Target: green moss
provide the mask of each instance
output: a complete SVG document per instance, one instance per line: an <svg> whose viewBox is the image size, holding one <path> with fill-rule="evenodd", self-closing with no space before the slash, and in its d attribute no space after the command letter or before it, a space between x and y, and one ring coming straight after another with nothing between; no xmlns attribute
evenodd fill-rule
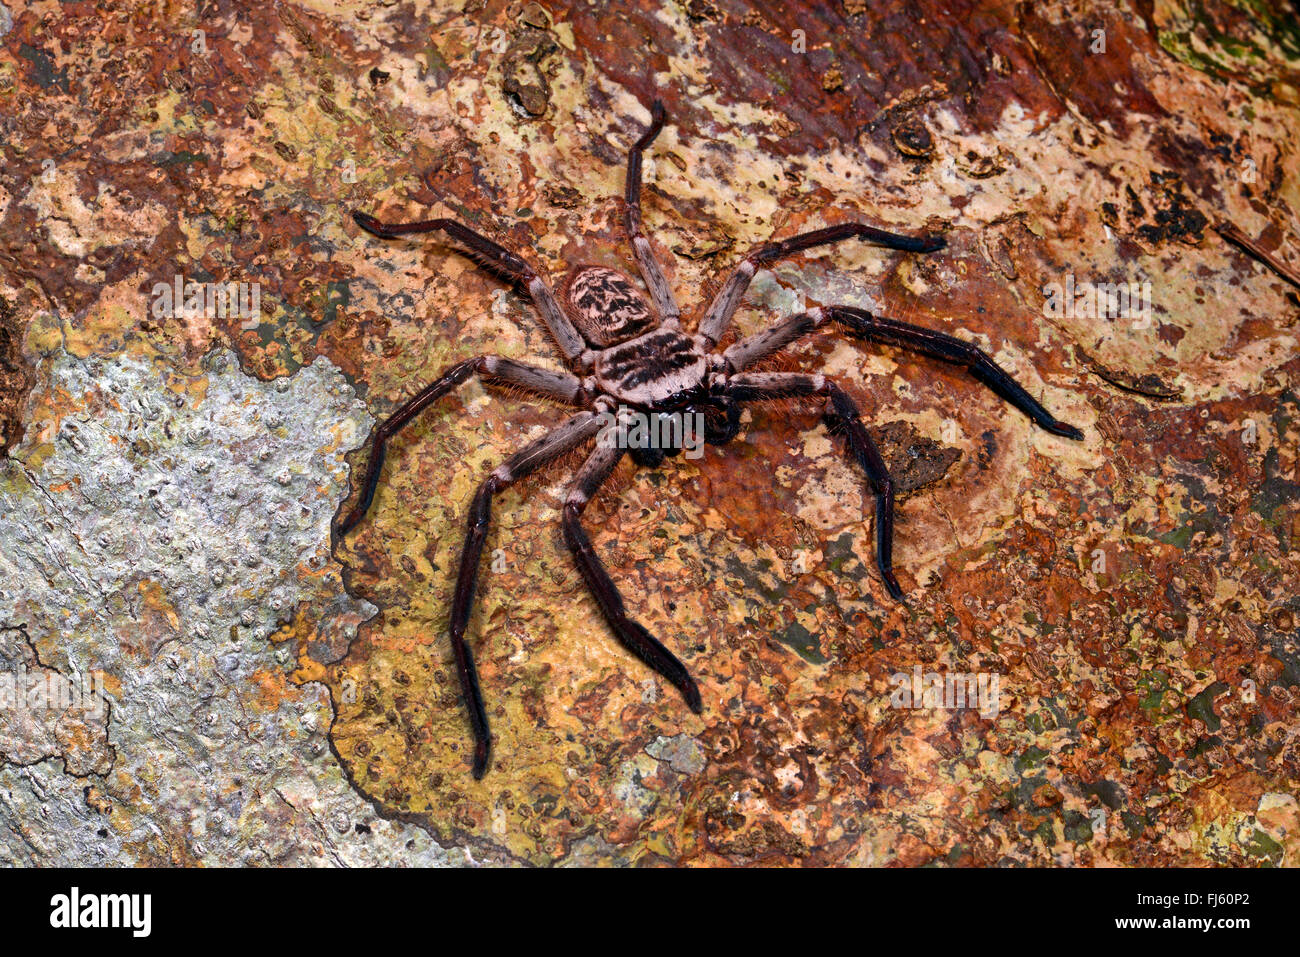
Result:
<svg viewBox="0 0 1300 957"><path fill-rule="evenodd" d="M805 628L797 622L793 622L786 628L775 635L776 639L783 644L791 648L804 659L815 664L824 664L827 660L820 647L818 640Z"/></svg>
<svg viewBox="0 0 1300 957"><path fill-rule="evenodd" d="M1260 829L1256 828L1250 841L1242 845L1244 851L1251 856L1265 859L1271 865L1275 866L1281 863L1285 852L1281 845Z"/></svg>
<svg viewBox="0 0 1300 957"><path fill-rule="evenodd" d="M1016 758L1015 765L1017 772L1022 774L1027 770L1031 769L1041 764L1048 756L1048 752L1036 746L1030 746L1026 751Z"/></svg>
<svg viewBox="0 0 1300 957"><path fill-rule="evenodd" d="M1216 697L1229 690L1228 686L1221 682L1215 682L1188 702L1186 706L1187 714L1191 717L1201 720L1211 732L1219 731L1221 723L1213 709L1213 702Z"/></svg>
<svg viewBox="0 0 1300 957"><path fill-rule="evenodd" d="M1064 821L1063 834L1066 840L1076 844L1085 844L1091 842L1093 835L1090 819L1079 811L1067 809L1064 813Z"/></svg>
<svg viewBox="0 0 1300 957"><path fill-rule="evenodd" d="M1249 13L1249 19L1235 18L1233 34L1220 30L1217 19L1207 14L1204 3L1197 0L1187 4L1182 11L1174 11L1168 28L1159 32L1158 41L1163 49L1184 64L1224 82L1244 81L1253 95L1269 100L1276 99L1273 81L1292 72L1278 61L1300 59L1300 23L1293 17L1281 16L1267 3L1256 0L1225 0L1226 6Z"/></svg>
<svg viewBox="0 0 1300 957"><path fill-rule="evenodd" d="M1142 696L1139 702L1139 707L1146 711L1158 711L1163 704L1165 692L1169 690L1169 678L1165 672L1158 670L1144 672L1137 682L1138 688Z"/></svg>

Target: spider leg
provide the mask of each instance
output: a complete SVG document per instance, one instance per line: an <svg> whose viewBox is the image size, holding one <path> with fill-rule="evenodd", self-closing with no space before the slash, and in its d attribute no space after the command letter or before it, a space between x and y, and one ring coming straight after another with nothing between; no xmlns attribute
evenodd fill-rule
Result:
<svg viewBox="0 0 1300 957"><path fill-rule="evenodd" d="M624 453L623 442L602 442L579 470L563 511L563 536L588 587L619 642L630 652L676 687L694 713L702 713L702 703L698 686L684 665L642 625L629 617L616 586L607 573L581 523L581 515L590 499L610 474Z"/></svg>
<svg viewBox="0 0 1300 957"><path fill-rule="evenodd" d="M903 601L903 593L892 568L892 553L894 514L894 485L886 464L863 425L857 405L835 382L820 374L784 373L742 373L729 378L729 394L739 402L773 398L789 398L818 395L827 399L824 421L832 431L843 429L850 454L867 475L876 493L876 556L878 569L890 595L897 601Z"/></svg>
<svg viewBox="0 0 1300 957"><path fill-rule="evenodd" d="M388 441L426 407L465 382L473 375L507 382L570 404L578 404L583 394L582 382L571 374L543 369L513 360L495 356L480 356L456 364L398 408L375 429L367 471L361 485L362 490L359 502L336 527L339 535L345 535L360 522L372 504L384 462Z"/></svg>
<svg viewBox="0 0 1300 957"><path fill-rule="evenodd" d="M483 235L452 219L441 218L403 223L386 223L360 210L352 212L353 218L362 229L380 238L392 238L404 235L440 231L463 247L463 252L497 277L525 288L566 359L572 363L587 350L586 343L559 306L550 287L526 261Z"/></svg>
<svg viewBox="0 0 1300 957"><path fill-rule="evenodd" d="M653 300L661 322L671 328L676 328L680 315L680 311L651 246L643 231L641 206L640 202L642 153L652 144L664 125L665 113L662 102L655 99L651 111L651 124L628 153L625 195L626 229L632 244L639 269Z"/></svg>
<svg viewBox="0 0 1300 957"><path fill-rule="evenodd" d="M449 620L449 635L455 657L457 673L475 741L473 772L475 778L481 778L486 771L490 750L490 731L472 653L464 637L468 625L480 562L491 520L491 502L493 495L594 436L606 423L603 417L591 412L583 412L572 417L561 426L515 453L489 475L477 490L469 511L467 533L460 560Z"/></svg>
<svg viewBox="0 0 1300 957"><path fill-rule="evenodd" d="M722 352L728 368L733 372L738 372L782 349L820 327L827 319L824 310L815 310L794 314L761 331L736 342Z"/></svg>
<svg viewBox="0 0 1300 957"><path fill-rule="evenodd" d="M751 252L736 268L712 302L700 324L698 332L716 344L727 330L743 296L758 268L797 252L854 238L902 251L926 253L942 249L947 241L939 236L909 237L853 222L849 222L804 233L782 240L768 243Z"/></svg>
<svg viewBox="0 0 1300 957"><path fill-rule="evenodd" d="M867 311L853 307L831 306L794 315L765 330L732 345L723 354L731 370L740 370L832 320L839 324L854 338L891 345L964 366L970 374L1002 398L1020 410L1045 431L1079 441L1084 437L1079 429L1058 420L1039 402L977 346L945 333L894 320L878 317Z"/></svg>

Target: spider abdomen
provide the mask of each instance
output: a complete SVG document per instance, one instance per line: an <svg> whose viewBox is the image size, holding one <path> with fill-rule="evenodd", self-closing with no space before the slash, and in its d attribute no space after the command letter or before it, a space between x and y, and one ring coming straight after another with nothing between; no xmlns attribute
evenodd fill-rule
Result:
<svg viewBox="0 0 1300 957"><path fill-rule="evenodd" d="M567 277L561 289L561 297L574 324L590 345L597 348L605 348L640 336L655 327L657 321L647 302L629 278L616 270L594 265L576 267Z"/></svg>
<svg viewBox="0 0 1300 957"><path fill-rule="evenodd" d="M605 393L628 404L650 409L671 408L686 397L697 394L703 385L707 371L707 358L692 339L675 330L659 329L602 351L597 359L594 371L598 384Z"/></svg>

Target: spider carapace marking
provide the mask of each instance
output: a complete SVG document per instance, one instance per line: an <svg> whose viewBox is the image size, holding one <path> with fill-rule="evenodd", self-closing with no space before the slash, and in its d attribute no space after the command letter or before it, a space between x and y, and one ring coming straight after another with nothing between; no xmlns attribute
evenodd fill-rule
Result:
<svg viewBox="0 0 1300 957"><path fill-rule="evenodd" d="M706 356L692 339L674 330L658 329L637 338L602 351L595 362L595 381L601 390L627 404L650 411L682 409L688 398L702 395L708 365Z"/></svg>
<svg viewBox="0 0 1300 957"><path fill-rule="evenodd" d="M561 287L561 298L580 333L589 344L599 348L611 346L642 334L658 324L648 303L627 276L613 269L589 265L579 267L570 272Z"/></svg>
<svg viewBox="0 0 1300 957"><path fill-rule="evenodd" d="M492 500L499 491L572 450L591 444L613 419L613 442L605 434L573 477L562 515L563 538L613 635L630 652L674 685L695 712L703 710L699 687L679 659L631 617L583 528L581 517L589 501L627 452L641 465L656 466L681 450L679 430L667 444L647 448L632 439L631 411L663 415L679 411L701 413L706 443L721 446L738 435L742 403L775 398L819 397L825 401L824 422L843 435L848 452L875 489L876 563L886 592L899 601L903 594L892 568L894 486L885 463L863 425L857 405L839 385L822 374L744 371L764 358L816 331L832 329L863 341L912 350L961 367L1048 432L1077 440L1083 433L1058 420L979 348L950 335L885 318L852 306L820 306L780 320L723 350L717 349L757 269L796 252L856 238L908 253L932 253L946 245L940 236L911 237L848 221L756 247L736 267L705 311L693 335L681 330L677 303L642 227L640 197L641 156L665 124L662 103L653 103L651 125L628 152L624 221L648 300L625 274L588 264L572 269L556 293L526 260L451 218L389 224L357 210L352 216L363 229L382 238L438 231L483 267L525 291L553 337L570 371L558 372L504 357L485 355L458 362L400 406L376 428L358 502L335 527L344 536L365 516L375 496L389 439L428 406L475 375L543 395L580 410L560 426L514 453L481 483L472 501L449 617L449 637L474 740L472 774L480 778L489 766L490 731L474 661L466 636L479 565L490 525Z"/></svg>

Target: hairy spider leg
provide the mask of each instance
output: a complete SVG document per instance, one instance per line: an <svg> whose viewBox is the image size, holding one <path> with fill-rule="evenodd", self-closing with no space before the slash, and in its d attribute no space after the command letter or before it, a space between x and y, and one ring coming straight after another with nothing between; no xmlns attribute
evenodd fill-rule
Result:
<svg viewBox="0 0 1300 957"><path fill-rule="evenodd" d="M479 356L456 364L398 408L375 429L372 448L358 503L337 526L338 535L345 535L361 521L372 504L386 454L388 441L431 403L444 396L476 374L483 378L500 380L575 406L584 393L580 380L567 373L548 370L499 356Z"/></svg>
<svg viewBox="0 0 1300 957"><path fill-rule="evenodd" d="M611 473L623 455L625 442L621 441L598 446L578 472L563 510L563 536L581 574L615 636L625 648L677 688L692 711L698 714L702 712L702 702L698 686L684 665L640 623L629 617L616 586L607 573L581 523L581 516L591 498Z"/></svg>
<svg viewBox="0 0 1300 957"><path fill-rule="evenodd" d="M829 427L843 427L851 454L867 474L877 492L877 564L891 596L901 601L902 594L892 570L894 486L883 460L862 424L856 404L833 382L820 375L739 372L746 367L833 320L857 338L903 348L962 365L976 378L1048 432L1076 440L1084 438L1080 430L1056 419L1016 381L979 348L947 334L879 317L859 308L834 306L795 314L758 333L734 344L722 353L732 375L727 379L729 393L739 401L820 394L828 398L825 419Z"/></svg>
<svg viewBox="0 0 1300 957"><path fill-rule="evenodd" d="M380 238L393 238L404 235L440 231L464 247L463 252L488 271L500 278L525 288L565 358L571 365L587 350L585 341L559 306L550 287L525 260L456 220L443 218L403 223L385 223L364 212L353 211L353 218L362 229Z"/></svg>
<svg viewBox="0 0 1300 957"><path fill-rule="evenodd" d="M903 592L893 571L892 556L895 494L893 480L878 449L863 426L858 406L835 382L819 374L787 373L742 373L729 378L729 394L738 401L754 401L772 398L791 398L816 395L827 398L823 419L830 431L843 431L850 454L867 475L876 493L876 556L878 569L890 595L897 601L903 601Z"/></svg>
<svg viewBox="0 0 1300 957"><path fill-rule="evenodd" d="M944 248L946 240L940 236L909 237L857 223L849 222L804 233L779 241L770 242L753 251L739 263L712 302L700 324L698 331L716 345L727 330L743 296L758 268L797 252L856 238L892 249L910 252L929 253Z"/></svg>
<svg viewBox="0 0 1300 957"><path fill-rule="evenodd" d="M739 340L722 352L729 372L738 372L780 350L822 326L829 318L823 309L815 309L791 315L750 336Z"/></svg>
<svg viewBox="0 0 1300 957"><path fill-rule="evenodd" d="M559 427L515 453L489 475L480 486L470 507L465 541L460 560L449 620L449 635L456 661L457 671L475 742L472 772L476 779L481 778L487 769L490 752L490 731L471 649L464 637L469 621L480 561L491 522L491 502L493 495L590 439L605 426L605 420L593 412L582 412L572 417Z"/></svg>
<svg viewBox="0 0 1300 957"><path fill-rule="evenodd" d="M855 338L899 347L964 366L970 374L1008 402L1019 409L1041 428L1050 433L1074 440L1083 440L1082 430L1058 420L1039 402L977 346L945 333L898 321L879 317L859 308L832 305L824 310Z"/></svg>
<svg viewBox="0 0 1300 957"><path fill-rule="evenodd" d="M651 124L628 153L625 194L626 231L632 243L635 257L642 276L650 293L661 323L675 329L679 323L680 310L650 244L643 231L640 197L641 183L642 154L653 142L664 126L665 112L662 102L655 99L651 111Z"/></svg>
<svg viewBox="0 0 1300 957"><path fill-rule="evenodd" d="M854 338L902 348L965 367L972 376L1025 414L1037 425L1050 433L1075 440L1082 440L1083 434L1079 429L1058 420L1003 369L978 347L948 334L907 323L875 316L868 311L853 307L829 306L794 315L729 347L723 354L731 370L738 371L833 320Z"/></svg>

